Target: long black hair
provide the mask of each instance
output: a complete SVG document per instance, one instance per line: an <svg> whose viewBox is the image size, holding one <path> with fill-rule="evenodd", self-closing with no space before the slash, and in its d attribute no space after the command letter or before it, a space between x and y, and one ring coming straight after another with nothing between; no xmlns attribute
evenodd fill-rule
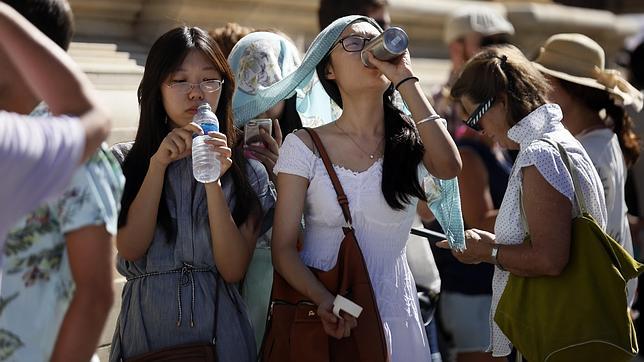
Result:
<svg viewBox="0 0 644 362"><path fill-rule="evenodd" d="M153 45L147 58L143 77L138 89L138 100L140 108L140 120L134 144L124 161L122 167L126 180L119 218L119 226L123 226L126 221L130 206L138 193L147 172L151 158L157 151L162 141L171 130L167 122L167 114L163 105L160 86L172 73L178 69L187 55L192 50L198 50L212 63L221 74L224 81L215 113L219 119L220 131L227 136L228 143L232 149L233 164L225 177L232 177L236 201L232 216L237 225L244 223L251 212L259 208L259 202L246 176L247 161L240 150L240 131L233 126L232 105L232 95L235 88L234 77L224 56L214 40L201 28L184 26L170 30L159 38ZM163 190L161 197L157 222L166 233L173 233L173 227Z"/></svg>
<svg viewBox="0 0 644 362"><path fill-rule="evenodd" d="M296 107L297 96L295 95L290 98L286 99L283 113L279 121L280 127L282 131L283 137L297 130L302 128L302 122Z"/></svg>
<svg viewBox="0 0 644 362"><path fill-rule="evenodd" d="M382 191L385 199L390 207L397 210L405 209L406 204L410 203L413 196L421 200L426 201L426 195L418 178L418 167L423 158L424 150L419 134L411 119L403 114L399 109L394 106L392 98L395 89L391 86L383 93L385 137L385 145L383 162ZM316 67L317 74L323 87L332 100L342 109L343 106L340 90L335 82L326 78L326 69L330 59L329 53Z"/></svg>

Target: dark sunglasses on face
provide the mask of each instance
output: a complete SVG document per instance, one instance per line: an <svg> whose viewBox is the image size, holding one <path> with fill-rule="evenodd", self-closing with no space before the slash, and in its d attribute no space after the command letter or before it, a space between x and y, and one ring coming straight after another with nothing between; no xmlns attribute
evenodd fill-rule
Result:
<svg viewBox="0 0 644 362"><path fill-rule="evenodd" d="M479 123L484 114L490 109L494 101L494 97L491 97L479 105L470 116L468 119L463 121L467 126L476 131L479 132L483 130Z"/></svg>
<svg viewBox="0 0 644 362"><path fill-rule="evenodd" d="M371 41L371 38L365 38L361 36L357 35L351 35L346 37L339 40L334 47L340 44L342 44L343 49L348 52L358 52L363 50L367 42Z"/></svg>

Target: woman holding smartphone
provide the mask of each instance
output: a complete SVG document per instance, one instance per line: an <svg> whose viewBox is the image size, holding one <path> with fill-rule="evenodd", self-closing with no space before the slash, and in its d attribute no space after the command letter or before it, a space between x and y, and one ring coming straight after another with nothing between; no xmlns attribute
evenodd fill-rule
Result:
<svg viewBox="0 0 644 362"><path fill-rule="evenodd" d="M301 62L300 53L290 39L282 33L261 31L252 33L242 38L231 51L228 61L235 75L236 87L233 97L233 111L236 127L247 127L250 120L265 119L272 119L272 132L263 132L261 128L268 131L268 126L257 129L263 145L253 141L252 135L246 135L246 139L251 140L251 144L246 143L246 156L261 161L265 166L272 180L274 180L273 168L278 158L283 137L304 126L315 127L329 122L342 112L331 100L322 87L316 76L312 78L296 92L287 95L282 99L277 99L271 104L258 105L257 100L262 97L262 91L285 78L298 68Z"/></svg>
<svg viewBox="0 0 644 362"><path fill-rule="evenodd" d="M278 158L283 137L304 126L312 127L331 121L331 102L316 78L306 85L306 89L282 100L278 100L275 104L252 108L250 112L246 111L249 103L253 103L261 94L262 90L283 79L297 69L301 62L298 50L286 36L272 32L254 32L241 39L232 50L228 60L236 79L236 88L233 97L233 111L236 126L244 128L244 154L247 158L258 160L264 165L272 181L276 178L273 169ZM255 333L256 341L259 345L263 337L271 290L273 269L270 249L272 230L269 230L258 238L255 251L247 273L242 284L241 291L249 310ZM266 222L272 224L272 217L267 217Z"/></svg>

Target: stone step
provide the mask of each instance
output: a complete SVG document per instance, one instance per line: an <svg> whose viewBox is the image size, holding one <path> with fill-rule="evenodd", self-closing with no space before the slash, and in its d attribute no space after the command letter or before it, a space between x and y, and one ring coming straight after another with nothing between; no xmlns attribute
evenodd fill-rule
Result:
<svg viewBox="0 0 644 362"><path fill-rule="evenodd" d="M76 40L71 43L69 47L69 52L80 51L107 51L116 52L118 47L116 43L110 43L88 42L78 41Z"/></svg>
<svg viewBox="0 0 644 362"><path fill-rule="evenodd" d="M71 49L67 52L73 57L76 58L91 58L100 59L104 61L109 59L110 60L130 60L130 54L126 52L121 52L113 50L107 49Z"/></svg>
<svg viewBox="0 0 644 362"><path fill-rule="evenodd" d="M99 39L93 40L80 38L71 43L69 53L91 80L98 90L121 90L128 91L135 90L140 82L143 72L141 59L145 59L144 47L125 39ZM133 51L123 50L123 48ZM113 105L118 108L118 104Z"/></svg>

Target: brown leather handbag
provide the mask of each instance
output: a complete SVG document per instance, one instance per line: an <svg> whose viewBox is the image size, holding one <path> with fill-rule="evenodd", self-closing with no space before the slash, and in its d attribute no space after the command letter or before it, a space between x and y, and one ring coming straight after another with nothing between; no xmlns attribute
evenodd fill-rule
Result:
<svg viewBox="0 0 644 362"><path fill-rule="evenodd" d="M198 343L169 347L159 350L145 353L125 360L125 362L214 362L218 361L216 347L216 336L219 308L218 304L219 298L219 275L215 272L215 301L214 308L213 339L208 343Z"/></svg>
<svg viewBox="0 0 644 362"><path fill-rule="evenodd" d="M388 360L388 350L376 300L363 256L352 227L348 200L322 143L315 131L305 128L311 137L323 161L334 188L346 222L343 228L344 236L338 253L337 264L330 271L323 271L313 268L309 268L332 294L344 296L362 307L363 311L349 337L338 340L327 335L317 314L317 306L305 296L292 287L275 271L273 277L270 307L265 334L260 352L261 361L289 362L302 361L312 362L341 361L361 361L376 362Z"/></svg>

